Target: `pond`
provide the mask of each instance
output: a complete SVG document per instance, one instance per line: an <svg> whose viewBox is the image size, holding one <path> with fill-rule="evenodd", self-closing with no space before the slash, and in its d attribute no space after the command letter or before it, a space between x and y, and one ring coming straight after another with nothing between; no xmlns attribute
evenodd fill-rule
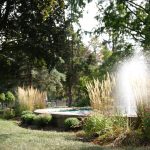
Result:
<svg viewBox="0 0 150 150"><path fill-rule="evenodd" d="M79 108L77 107L73 107L71 108L67 107L65 108L52 108L42 109L38 109L34 111L37 114L51 114L53 118L53 123L57 126L61 128L65 127L64 126L64 120L67 118L71 117L75 117L80 119L89 115L92 113L92 109L89 107L83 107Z"/></svg>

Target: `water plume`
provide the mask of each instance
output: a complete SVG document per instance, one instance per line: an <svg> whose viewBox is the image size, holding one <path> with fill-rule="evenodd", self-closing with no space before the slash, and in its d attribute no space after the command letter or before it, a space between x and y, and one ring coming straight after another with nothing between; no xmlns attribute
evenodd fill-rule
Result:
<svg viewBox="0 0 150 150"><path fill-rule="evenodd" d="M121 113L128 116L136 116L137 114L137 104L140 103L145 103L149 101L150 95L150 83L149 72L147 63L146 59L143 54L141 50L135 52L133 57L130 58L125 60L118 68L118 70L116 78L116 104L115 104L117 108L120 112Z"/></svg>

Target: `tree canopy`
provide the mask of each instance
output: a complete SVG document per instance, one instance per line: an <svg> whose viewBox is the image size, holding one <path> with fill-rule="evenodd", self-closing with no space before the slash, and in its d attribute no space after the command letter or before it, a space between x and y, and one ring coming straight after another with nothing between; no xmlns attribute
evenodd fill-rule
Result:
<svg viewBox="0 0 150 150"><path fill-rule="evenodd" d="M100 0L98 3L99 13L96 17L97 19L101 24L101 26L96 30L100 33L105 33L109 34L111 42L113 43L114 49L115 50L118 48L114 46L117 46L120 42L125 44L129 43L133 45L137 42L143 46L144 48L148 48L149 46L149 38L150 14L150 1L148 0L143 1L129 0L116 0L104 1ZM135 42L131 42L133 39Z"/></svg>
<svg viewBox="0 0 150 150"><path fill-rule="evenodd" d="M85 89L85 82L93 79L93 77L101 79L105 73L112 70L113 66L125 57L132 54L133 46L137 44L141 45L145 50L149 50L150 31L150 1L148 0L143 1L129 0L111 0L107 1L101 0L97 0L98 12L96 18L99 22L99 26L97 26L94 35L98 35L103 34L109 37L109 40L100 41L94 37L91 41L92 50L83 44L80 29L78 31L74 31L74 23L79 24L79 19L83 16L83 11L87 3L91 2L92 0L45 0L0 0L0 67L1 65L0 74L0 88L1 92L6 91L6 89L13 88L19 86L33 86L41 90L48 90L51 97L63 97L68 99L70 106L73 100L87 99L87 95ZM110 45L111 49L108 48L108 44Z"/></svg>
<svg viewBox="0 0 150 150"><path fill-rule="evenodd" d="M64 32L65 30L64 1L60 0L48 0L44 1L38 0L26 0L28 1L20 0L16 0L10 1L5 0L0 2L0 7L1 11L0 16L1 25L0 26L0 33L1 39L0 43L1 47L0 58L1 69L0 74L2 78L7 77L7 82L13 78L20 78L20 72L23 65L24 67L23 71L28 70L28 76L30 79L31 69L34 67L46 65L48 69L52 69L59 60L62 54L63 46L65 40L65 36Z"/></svg>

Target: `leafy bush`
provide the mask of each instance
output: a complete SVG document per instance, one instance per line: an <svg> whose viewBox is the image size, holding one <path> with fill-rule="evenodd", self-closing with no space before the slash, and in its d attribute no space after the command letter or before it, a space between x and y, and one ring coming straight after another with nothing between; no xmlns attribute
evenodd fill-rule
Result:
<svg viewBox="0 0 150 150"><path fill-rule="evenodd" d="M4 93L0 93L0 102L4 102L5 100L5 94Z"/></svg>
<svg viewBox="0 0 150 150"><path fill-rule="evenodd" d="M15 111L17 116L21 116L23 114L21 113L30 109L26 106L28 105L21 104L20 106L20 104L17 100L15 103Z"/></svg>
<svg viewBox="0 0 150 150"><path fill-rule="evenodd" d="M0 115L3 115L4 111L3 109L1 110L0 111Z"/></svg>
<svg viewBox="0 0 150 150"><path fill-rule="evenodd" d="M12 92L8 91L5 96L6 98L6 102L10 103L15 101L15 97Z"/></svg>
<svg viewBox="0 0 150 150"><path fill-rule="evenodd" d="M143 130L145 137L149 139L150 141L150 112L146 112L148 113L145 113L144 117L142 119Z"/></svg>
<svg viewBox="0 0 150 150"><path fill-rule="evenodd" d="M37 115L34 119L34 124L41 127L41 126L45 126L49 124L51 122L52 118L53 117L49 114L39 114L41 115Z"/></svg>
<svg viewBox="0 0 150 150"><path fill-rule="evenodd" d="M21 118L22 123L24 123L28 125L30 125L34 122L33 121L36 116L35 114L25 113L27 114L22 115Z"/></svg>
<svg viewBox="0 0 150 150"><path fill-rule="evenodd" d="M3 117L3 118L7 119L11 119L11 118L15 117L15 111L14 110L10 108L6 108L5 110L4 108Z"/></svg>
<svg viewBox="0 0 150 150"><path fill-rule="evenodd" d="M112 123L110 119L104 117L104 116L97 115L93 115L89 117L88 117L85 122L84 129L84 130L87 134L92 135L96 133L101 134L105 132L107 131L105 130L110 130L112 126Z"/></svg>
<svg viewBox="0 0 150 150"><path fill-rule="evenodd" d="M78 127L80 125L80 121L76 118L67 118L66 120L65 118L64 125L66 129L68 129Z"/></svg>
<svg viewBox="0 0 150 150"><path fill-rule="evenodd" d="M22 111L21 115L29 114L33 114L33 112L28 110L24 111Z"/></svg>
<svg viewBox="0 0 150 150"><path fill-rule="evenodd" d="M118 128L122 128L127 129L128 125L129 127L128 122L128 118L126 117L118 116L114 116L110 118L112 119L111 120L113 124L113 128L115 129Z"/></svg>
<svg viewBox="0 0 150 150"><path fill-rule="evenodd" d="M83 107L90 106L90 101L87 97L87 99L84 99L80 100L73 105L76 107Z"/></svg>

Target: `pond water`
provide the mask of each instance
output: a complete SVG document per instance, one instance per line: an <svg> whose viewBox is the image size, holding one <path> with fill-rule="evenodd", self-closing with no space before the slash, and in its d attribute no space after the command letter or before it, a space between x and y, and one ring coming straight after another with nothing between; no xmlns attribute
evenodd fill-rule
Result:
<svg viewBox="0 0 150 150"><path fill-rule="evenodd" d="M57 116L55 115L64 116L71 116L69 117L73 116L82 117L90 115L91 112L92 114L92 109L89 107L85 107L81 108L52 108L42 109L38 109L34 111L35 113L42 114L46 113L49 114L53 115Z"/></svg>

